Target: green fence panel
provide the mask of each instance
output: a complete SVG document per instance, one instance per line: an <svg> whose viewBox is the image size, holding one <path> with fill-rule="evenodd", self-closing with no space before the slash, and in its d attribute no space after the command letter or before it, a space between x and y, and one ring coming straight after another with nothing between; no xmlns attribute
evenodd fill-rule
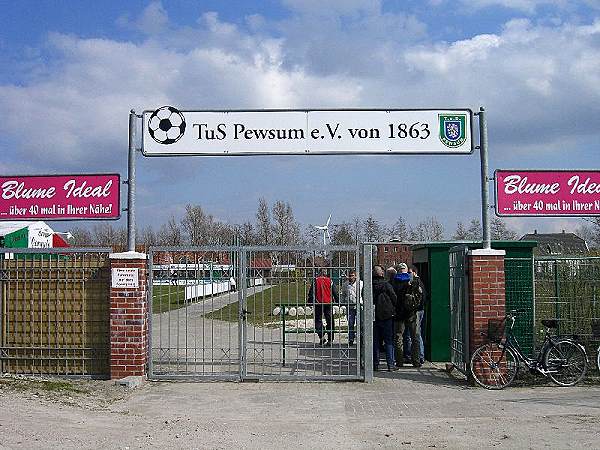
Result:
<svg viewBox="0 0 600 450"><path fill-rule="evenodd" d="M534 276L533 265L534 263L532 258L515 258L507 257L505 260L505 283L506 311L515 310L521 310L518 315L513 331L519 342L524 353L531 354L534 347Z"/></svg>
<svg viewBox="0 0 600 450"><path fill-rule="evenodd" d="M575 335L585 344L590 358L595 357L595 353L600 341L600 336L594 332L592 325L594 321L600 319L600 257L577 257L543 257L535 259L535 329L539 330L543 328L540 322L543 319L554 318L558 320L558 334Z"/></svg>

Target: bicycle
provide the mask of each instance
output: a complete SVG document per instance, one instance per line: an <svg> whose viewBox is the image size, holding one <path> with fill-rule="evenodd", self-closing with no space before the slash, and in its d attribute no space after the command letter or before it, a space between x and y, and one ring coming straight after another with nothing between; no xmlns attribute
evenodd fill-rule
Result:
<svg viewBox="0 0 600 450"><path fill-rule="evenodd" d="M487 336L490 341L476 349L471 358L470 372L477 384L487 389L503 389L511 384L519 371L519 365L524 364L531 373L544 375L560 386L572 386L578 383L586 374L588 360L585 348L573 338L565 336L552 336L550 330L558 327L558 321L554 319L547 319L541 321L546 329L544 340L540 350L534 358L530 358L524 355L514 334L513 329L518 311L512 311L502 319L489 319L488 324L488 331Z"/></svg>
<svg viewBox="0 0 600 450"><path fill-rule="evenodd" d="M600 338L600 319L592 319L592 334L593 338L598 339ZM597 357L597 362L596 360L598 371L600 371L600 346L599 346L596 353Z"/></svg>

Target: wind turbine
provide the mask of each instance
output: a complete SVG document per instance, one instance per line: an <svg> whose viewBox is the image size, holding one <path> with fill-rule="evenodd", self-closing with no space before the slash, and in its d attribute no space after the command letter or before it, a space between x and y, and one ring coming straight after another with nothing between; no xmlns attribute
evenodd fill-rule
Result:
<svg viewBox="0 0 600 450"><path fill-rule="evenodd" d="M315 228L322 231L323 233L323 246L327 245L327 240L328 238L330 242L332 240L331 239L328 228L331 218L332 214L330 213L329 217L327 220L326 224L321 226L314 226L314 228Z"/></svg>

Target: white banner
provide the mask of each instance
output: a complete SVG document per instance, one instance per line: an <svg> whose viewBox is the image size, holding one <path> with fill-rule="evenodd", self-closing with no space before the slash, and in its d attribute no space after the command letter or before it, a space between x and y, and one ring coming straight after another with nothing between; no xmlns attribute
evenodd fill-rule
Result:
<svg viewBox="0 0 600 450"><path fill-rule="evenodd" d="M466 154L473 152L472 127L472 112L468 109L440 110L315 110L309 111L287 110L231 111L179 111L172 107L165 106L154 111L144 111L143 116L142 152L146 156L197 155L219 156L234 155L282 154L363 154L414 153Z"/></svg>

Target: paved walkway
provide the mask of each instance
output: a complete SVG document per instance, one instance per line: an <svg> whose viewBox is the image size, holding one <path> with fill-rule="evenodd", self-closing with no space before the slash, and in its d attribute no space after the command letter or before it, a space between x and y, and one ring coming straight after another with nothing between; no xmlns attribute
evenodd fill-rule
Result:
<svg viewBox="0 0 600 450"><path fill-rule="evenodd" d="M407 368L392 374L378 374L374 383L149 383L114 403L102 403L103 393L81 395L70 392L67 399L49 399L40 393L21 389L9 392L0 389L0 400L4 413L0 415L0 448L211 448L225 449L236 448L277 449L288 448L329 449L416 448L597 448L600 441L600 386L561 388L550 385L512 388L497 392L470 387L449 377L440 367L431 365L421 369Z"/></svg>

